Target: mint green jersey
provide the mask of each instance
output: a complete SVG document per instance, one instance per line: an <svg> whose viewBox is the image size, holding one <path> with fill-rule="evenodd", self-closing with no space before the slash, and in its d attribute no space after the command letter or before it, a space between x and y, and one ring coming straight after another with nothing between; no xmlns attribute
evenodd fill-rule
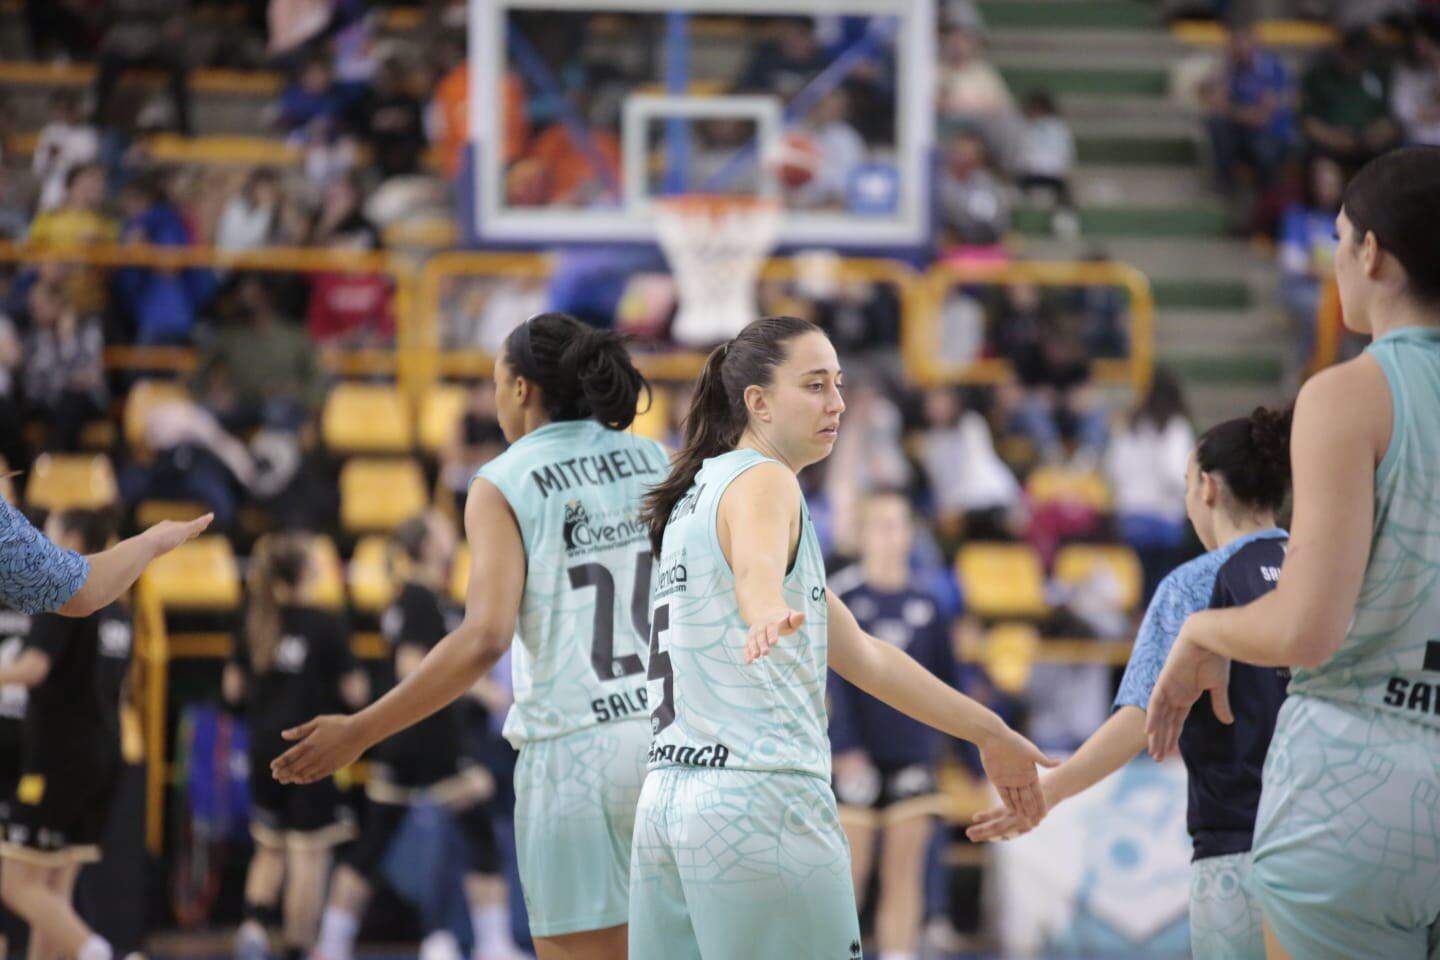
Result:
<svg viewBox="0 0 1440 960"><path fill-rule="evenodd" d="M761 659L747 666L743 652L748 629L740 614L733 575L716 534L718 508L725 490L741 473L769 459L754 450L739 449L705 461L691 488L670 513L654 575L648 698L653 707L650 769L679 766L804 773L829 781L830 759L825 698L827 659L827 612L823 556L807 509L801 501L802 527L795 561L782 586L787 606L806 615L804 624Z"/></svg>
<svg viewBox="0 0 1440 960"><path fill-rule="evenodd" d="M476 474L501 490L517 520L526 553L526 581L512 661L514 700L503 733L513 745L560 736L604 723L644 719L647 714L643 656L648 632L651 558L645 529L638 521L639 504L648 486L664 478L669 466L665 451L657 442L587 420L552 423L530 432Z"/></svg>
<svg viewBox="0 0 1440 960"><path fill-rule="evenodd" d="M1394 424L1389 446L1375 473L1374 526L1368 564L1352 624L1338 652L1319 668L1296 670L1289 691L1392 712L1440 729L1440 330L1410 329L1396 331L1373 342L1366 351L1380 363L1392 393Z"/></svg>

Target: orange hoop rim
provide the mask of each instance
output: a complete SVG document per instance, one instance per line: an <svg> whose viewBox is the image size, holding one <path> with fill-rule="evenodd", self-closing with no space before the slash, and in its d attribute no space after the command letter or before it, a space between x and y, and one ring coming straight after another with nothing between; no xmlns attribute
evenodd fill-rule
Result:
<svg viewBox="0 0 1440 960"><path fill-rule="evenodd" d="M689 216L711 217L736 211L777 212L782 208L780 201L774 198L749 195L735 195L694 193L657 197L654 202L658 208Z"/></svg>

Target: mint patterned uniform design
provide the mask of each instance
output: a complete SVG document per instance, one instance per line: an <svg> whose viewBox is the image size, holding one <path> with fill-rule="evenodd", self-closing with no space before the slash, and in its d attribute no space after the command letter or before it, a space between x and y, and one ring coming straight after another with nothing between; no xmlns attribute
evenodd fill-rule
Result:
<svg viewBox="0 0 1440 960"><path fill-rule="evenodd" d="M670 513L661 557L657 558L648 677L653 737L635 831L630 916L630 958L640 960L724 957L858 959L859 932L846 843L830 786L830 750L825 703L828 616L823 558L809 514L803 507L797 556L781 587L788 607L807 616L802 626L761 659L745 664L746 625L737 606L735 579L717 537L717 511L726 488L748 469L772 460L744 447L706 460L691 487ZM776 917L794 918L788 929L777 929Z"/></svg>
<svg viewBox="0 0 1440 960"><path fill-rule="evenodd" d="M1440 629L1440 330L1401 329L1375 340L1366 352L1381 365L1392 395L1394 422L1389 446L1375 473L1374 523L1368 564L1351 625L1340 649L1319 668L1296 670L1266 765L1254 854L1256 890L1270 921L1288 944L1303 944L1303 957L1440 957ZM1384 927L1365 919L1384 916Z"/></svg>
<svg viewBox="0 0 1440 960"><path fill-rule="evenodd" d="M513 655L514 700L503 733L520 752L515 774L517 851L533 935L549 937L626 923L631 834L650 736L644 650L649 634L651 561L646 529L636 519L645 487L664 477L669 458L659 443L585 419L553 422L531 431L476 474L498 487L515 515L526 553L526 580Z"/></svg>

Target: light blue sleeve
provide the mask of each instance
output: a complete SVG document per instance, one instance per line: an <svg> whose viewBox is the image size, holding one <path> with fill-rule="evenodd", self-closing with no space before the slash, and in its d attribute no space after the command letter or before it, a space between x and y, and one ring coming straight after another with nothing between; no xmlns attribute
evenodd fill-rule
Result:
<svg viewBox="0 0 1440 960"><path fill-rule="evenodd" d="M1213 575L1206 578L1204 569L1188 564L1174 571L1161 582L1148 607L1140 627L1114 703L1114 707L1134 706L1146 711L1153 690L1173 643L1186 619L1193 613L1206 608L1210 593L1207 581L1213 586Z"/></svg>
<svg viewBox="0 0 1440 960"><path fill-rule="evenodd" d="M0 603L21 613L34 614L59 610L79 589L89 577L89 563L82 555L57 546L44 537L17 509L0 498Z"/></svg>

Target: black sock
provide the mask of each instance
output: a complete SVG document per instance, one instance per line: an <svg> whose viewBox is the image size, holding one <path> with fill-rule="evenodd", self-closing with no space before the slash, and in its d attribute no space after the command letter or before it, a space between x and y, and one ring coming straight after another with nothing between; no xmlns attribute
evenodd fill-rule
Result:
<svg viewBox="0 0 1440 960"><path fill-rule="evenodd" d="M243 919L247 921L253 921L265 927L278 927L281 922L281 913L278 905L270 905L258 904L247 901L244 906Z"/></svg>

